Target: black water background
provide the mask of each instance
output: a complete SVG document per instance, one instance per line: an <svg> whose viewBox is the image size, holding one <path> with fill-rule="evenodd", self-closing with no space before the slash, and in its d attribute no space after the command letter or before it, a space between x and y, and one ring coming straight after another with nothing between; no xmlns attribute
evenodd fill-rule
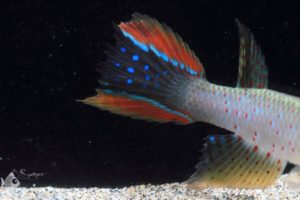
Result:
<svg viewBox="0 0 300 200"><path fill-rule="evenodd" d="M299 49L299 6L296 1L217 1L207 0L191 2L185 1L87 1L49 1L30 0L19 2L0 3L0 169L0 177L6 177L10 171L24 169L29 173L47 173L38 179L21 180L22 186L31 186L34 182L38 186L110 186L114 187L145 183L155 184L168 182L183 181L190 176L198 159L203 137L209 134L223 134L228 132L204 123L198 123L186 126L178 126L171 124L160 124L141 121L118 116L77 103L75 100L94 95L97 84L96 63L105 57L103 52L106 43L114 43L112 21L117 23L130 19L130 15L135 11L147 14L165 22L181 35L199 57L205 67L208 80L215 83L234 86L237 75L238 47L238 36L234 18L238 19L250 28L262 47L270 69L270 88L300 96Z"/></svg>

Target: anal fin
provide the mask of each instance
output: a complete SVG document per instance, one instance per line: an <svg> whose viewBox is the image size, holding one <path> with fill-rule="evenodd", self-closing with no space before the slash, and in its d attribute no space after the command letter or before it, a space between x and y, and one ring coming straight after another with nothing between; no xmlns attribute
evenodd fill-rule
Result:
<svg viewBox="0 0 300 200"><path fill-rule="evenodd" d="M201 188L212 187L248 188L263 188L272 185L283 171L286 165L286 161L275 158L271 153L265 152L257 146L249 144L237 135L218 135L216 136L212 135L207 137L205 146L202 151L202 156L201 160L196 167L197 169L195 173L185 182L189 187L197 189Z"/></svg>

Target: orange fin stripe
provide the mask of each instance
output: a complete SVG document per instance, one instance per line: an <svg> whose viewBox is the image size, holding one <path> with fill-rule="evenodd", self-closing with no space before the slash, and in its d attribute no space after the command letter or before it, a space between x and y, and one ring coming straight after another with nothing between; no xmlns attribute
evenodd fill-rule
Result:
<svg viewBox="0 0 300 200"><path fill-rule="evenodd" d="M110 112L127 116L131 116L132 118L143 119L164 123L165 122L175 122L181 124L187 124L191 122L190 119L184 117L177 114L172 113L165 110L146 101L141 100L131 99L127 97L101 93L95 96L87 98L82 102L105 110L111 111Z"/></svg>
<svg viewBox="0 0 300 200"><path fill-rule="evenodd" d="M195 55L193 51L189 48L187 44L183 42L180 36L173 32L171 28L170 28L164 24L161 24L156 20L145 15L134 14L132 20L128 22L122 22L119 26L121 30L126 32L133 36L136 40L143 43L148 45L152 45L161 52L165 53L169 58L175 59L180 62L184 64L199 74L201 74L205 78L204 69L198 58Z"/></svg>

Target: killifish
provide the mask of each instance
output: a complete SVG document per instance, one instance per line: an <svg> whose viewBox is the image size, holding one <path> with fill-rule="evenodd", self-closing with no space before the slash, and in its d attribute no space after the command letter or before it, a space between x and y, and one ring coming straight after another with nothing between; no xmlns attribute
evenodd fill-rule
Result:
<svg viewBox="0 0 300 200"><path fill-rule="evenodd" d="M238 78L236 87L229 87L212 83L206 79L204 67L186 43L169 27L146 15L134 13L131 20L127 22L122 22L116 26L116 45L109 47L106 53L108 58L100 64L99 71L101 75L99 82L100 86L97 90L97 95L82 100L83 103L94 106L103 110L137 119L141 119L163 123L172 122L179 124L188 124L201 121L229 130L234 134L227 135L210 135L206 138L200 161L196 167L196 172L184 183L193 188L216 187L261 188L272 185L282 173L288 162L298 165L300 164L300 98L268 89L268 68L261 50L251 32L236 19L240 37L240 49Z"/></svg>

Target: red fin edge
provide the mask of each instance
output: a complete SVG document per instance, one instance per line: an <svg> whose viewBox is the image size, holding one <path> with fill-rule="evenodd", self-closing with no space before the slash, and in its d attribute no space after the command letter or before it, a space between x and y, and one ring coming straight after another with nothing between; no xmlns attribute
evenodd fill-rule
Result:
<svg viewBox="0 0 300 200"><path fill-rule="evenodd" d="M189 48L187 44L183 42L180 36L173 32L171 28L164 24L161 24L156 20L147 16L148 15L142 15L135 13L132 20L128 22L122 22L119 26L121 30L126 32L130 34L138 41L148 45L153 44L155 48L164 53L169 57L183 63L188 66L199 74L201 74L201 77L205 77L204 69L198 58L195 55L193 51Z"/></svg>
<svg viewBox="0 0 300 200"><path fill-rule="evenodd" d="M81 102L97 107L104 110L107 110L113 113L129 116L133 118L149 120L150 121L154 121L162 123L169 122L174 122L180 124L186 124L191 123L190 119L171 112L169 112L157 106L145 101L138 99L132 99L125 96L119 95L106 94L99 92L99 94L95 96L87 98Z"/></svg>

